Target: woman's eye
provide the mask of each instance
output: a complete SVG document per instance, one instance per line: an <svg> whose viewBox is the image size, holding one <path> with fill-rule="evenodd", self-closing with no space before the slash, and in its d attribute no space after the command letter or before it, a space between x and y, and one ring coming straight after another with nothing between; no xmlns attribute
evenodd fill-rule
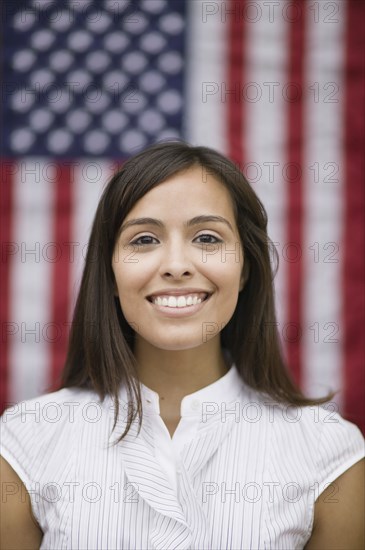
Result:
<svg viewBox="0 0 365 550"><path fill-rule="evenodd" d="M131 242L130 244L140 246L142 246L150 244L154 244L155 243L147 242L141 242L142 239L147 239L158 240L151 236L145 235L143 236L141 236L137 239Z"/></svg>
<svg viewBox="0 0 365 550"><path fill-rule="evenodd" d="M223 242L222 240L217 237L213 235L208 234L204 234L197 237L197 239L199 239L203 238L204 240L204 241L202 244L214 244L218 243ZM214 239L214 241L209 241L209 240L210 239ZM208 239L208 240L206 240L204 239Z"/></svg>
<svg viewBox="0 0 365 550"><path fill-rule="evenodd" d="M130 245L143 246L152 244L156 244L155 243L151 241L157 241L157 239L151 236L146 235L142 236L141 236L130 243ZM199 243L202 244L214 244L218 243L223 242L222 240L217 237L213 235L208 234L204 234L199 236L194 240L199 239L204 239Z"/></svg>

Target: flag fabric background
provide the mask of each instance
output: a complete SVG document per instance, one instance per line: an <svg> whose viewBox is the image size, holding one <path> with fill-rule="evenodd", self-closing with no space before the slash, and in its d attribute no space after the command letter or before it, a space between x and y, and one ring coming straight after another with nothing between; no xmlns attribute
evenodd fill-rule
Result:
<svg viewBox="0 0 365 550"><path fill-rule="evenodd" d="M269 218L269 234L279 252L280 266L275 280L278 326L289 367L307 395L322 396L332 390L339 391L328 409L328 422L334 409L364 429L364 285L364 159L364 3L359 0L291 1L109 0L95 2L88 0L32 0L2 3L3 47L1 203L2 256L1 261L1 411L12 404L56 388L64 362L73 309L82 272L91 224L100 194L116 166L142 148L157 141L176 138L218 149L239 164L264 204Z"/></svg>

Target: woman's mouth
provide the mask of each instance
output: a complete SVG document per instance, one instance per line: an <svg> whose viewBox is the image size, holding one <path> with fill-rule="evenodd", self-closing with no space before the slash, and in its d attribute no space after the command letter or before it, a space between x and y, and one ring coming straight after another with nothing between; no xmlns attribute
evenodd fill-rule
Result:
<svg viewBox="0 0 365 550"><path fill-rule="evenodd" d="M191 294L184 296L160 296L148 297L147 299L151 304L153 308L170 317L178 317L193 314L201 309L210 298L211 294L205 293L198 293L196 294Z"/></svg>

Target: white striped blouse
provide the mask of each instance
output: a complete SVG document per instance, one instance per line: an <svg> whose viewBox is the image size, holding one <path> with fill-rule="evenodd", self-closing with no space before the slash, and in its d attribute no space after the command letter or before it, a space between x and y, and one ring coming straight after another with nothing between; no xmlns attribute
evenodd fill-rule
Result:
<svg viewBox="0 0 365 550"><path fill-rule="evenodd" d="M311 535L315 500L325 487L364 456L364 439L359 429L334 411L334 404L299 408L280 405L244 385L234 363L228 372L216 382L183 398L181 405L181 419L172 439L159 414L159 395L141 384L144 415L141 433L137 436L137 419L124 441L111 445L124 430L128 404L125 388L119 390L122 408L115 431L111 433L114 416L113 401L108 396L102 404L93 391L76 388L65 389L22 402L6 410L1 417L1 454L19 475L30 494L32 510L44 534L40 548L49 550L184 549L209 550L268 549L302 549Z"/></svg>

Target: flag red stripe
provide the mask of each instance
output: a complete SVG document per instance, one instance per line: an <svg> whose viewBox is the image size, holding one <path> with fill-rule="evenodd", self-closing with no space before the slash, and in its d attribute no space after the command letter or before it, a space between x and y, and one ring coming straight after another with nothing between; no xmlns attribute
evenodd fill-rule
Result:
<svg viewBox="0 0 365 550"><path fill-rule="evenodd" d="M365 76L364 63L365 30L364 26L365 4L356 0L352 0L347 3L346 86L345 117L345 219L343 247L344 251L343 262L343 304L344 334L344 383L344 413L348 419L354 421L365 431L365 424L363 398L364 381L364 364L365 350L363 333L365 304L363 283L365 278L364 259L365 244L364 239L364 211L365 207L364 192L364 160L363 153L365 145L364 140L365 130L364 126L365 114L364 80Z"/></svg>
<svg viewBox="0 0 365 550"><path fill-rule="evenodd" d="M228 156L237 164L242 166L245 156L244 151L243 128L243 94L242 94L244 82L244 18L241 14L244 7L245 0L237 1L231 0L227 12L228 19L229 23L228 28L228 66L227 83L222 83L221 97L223 102L227 102L227 114L228 134L227 138L228 148Z"/></svg>
<svg viewBox="0 0 365 550"><path fill-rule="evenodd" d="M13 180L15 164L4 160L0 165L1 173L0 206L1 252L0 277L1 296L0 305L0 309L1 329L2 333L0 351L0 414L3 412L9 399L9 344L8 346L9 333L7 324L10 318L10 274L11 254L15 252L17 244L12 242L12 223L13 203Z"/></svg>
<svg viewBox="0 0 365 550"><path fill-rule="evenodd" d="M297 0L290 5L294 13L287 11L290 22L289 37L289 57L288 80L283 91L287 102L288 112L287 156L288 162L285 172L285 176L287 180L287 212L286 221L287 225L285 251L287 274L287 356L290 368L296 381L300 384L301 380L302 359L301 355L302 303L303 266L302 261L302 224L303 210L302 183L303 113L304 54L305 16L304 3Z"/></svg>
<svg viewBox="0 0 365 550"><path fill-rule="evenodd" d="M63 368L66 354L69 329L67 324L68 318L70 279L70 265L69 246L67 243L71 243L71 223L73 211L72 204L72 184L71 177L72 171L71 167L64 164L58 166L57 179L55 187L54 220L54 233L57 250L57 261L52 262L52 288L51 321L54 331L48 337L51 348L51 382L53 386L58 383L59 376Z"/></svg>

